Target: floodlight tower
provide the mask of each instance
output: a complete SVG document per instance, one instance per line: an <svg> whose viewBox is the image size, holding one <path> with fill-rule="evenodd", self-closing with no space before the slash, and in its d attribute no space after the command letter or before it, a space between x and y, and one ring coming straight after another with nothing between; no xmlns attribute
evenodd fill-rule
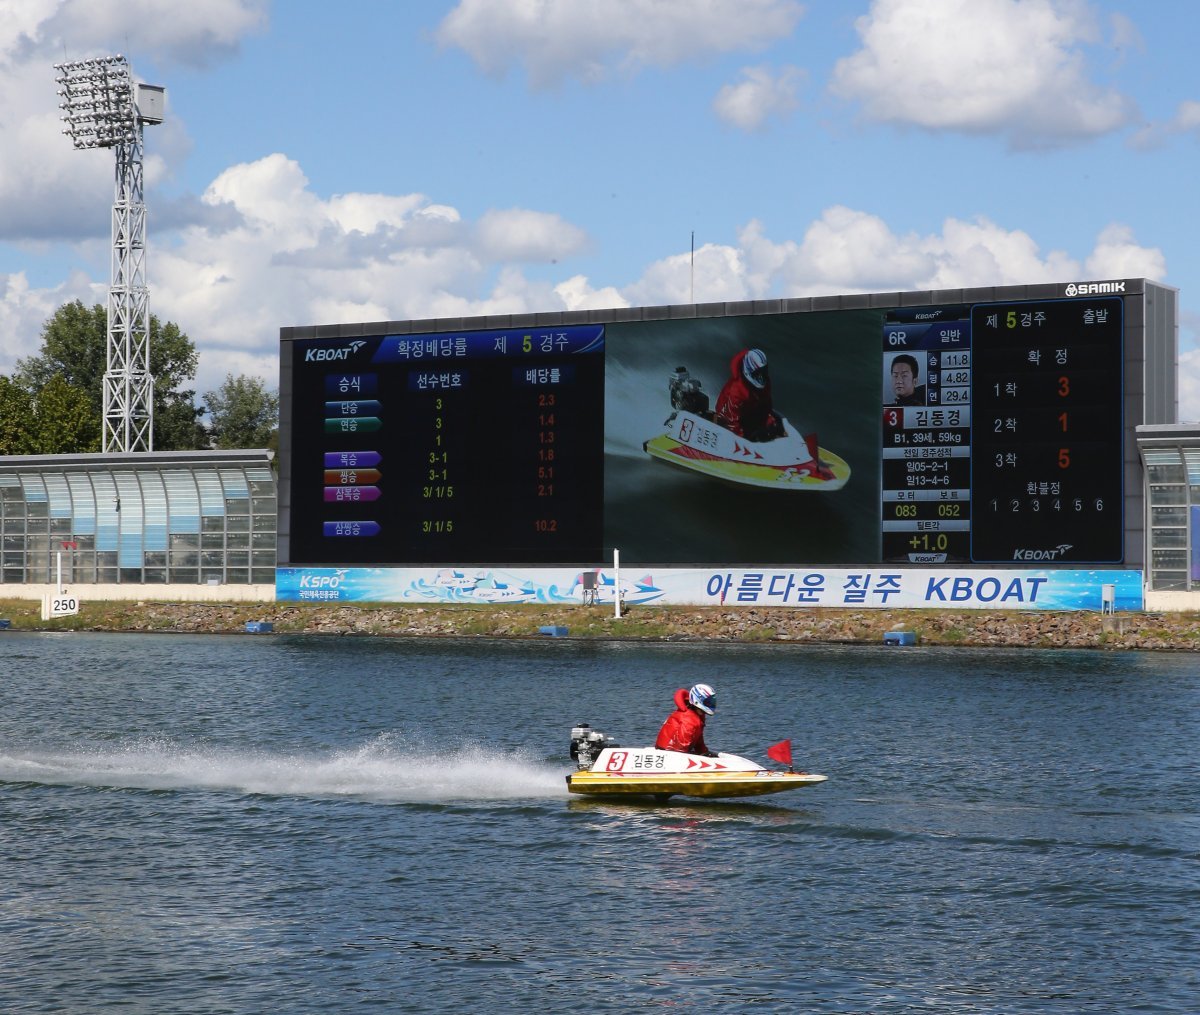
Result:
<svg viewBox="0 0 1200 1015"><path fill-rule="evenodd" d="M55 65L66 131L76 149L113 148L116 156L115 193L112 214L111 280L107 308L107 366L103 381L103 452L153 451L153 378L150 372L148 294L146 283L146 212L143 196L143 125L163 122L163 88L134 82L127 59L119 55Z"/></svg>

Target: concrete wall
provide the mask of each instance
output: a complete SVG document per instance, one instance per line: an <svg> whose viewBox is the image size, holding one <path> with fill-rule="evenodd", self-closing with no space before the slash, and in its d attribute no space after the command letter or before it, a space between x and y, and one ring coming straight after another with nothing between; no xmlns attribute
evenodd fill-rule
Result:
<svg viewBox="0 0 1200 1015"><path fill-rule="evenodd" d="M1148 612L1200 612L1200 592L1152 591L1147 590L1144 594L1144 609Z"/></svg>
<svg viewBox="0 0 1200 1015"><path fill-rule="evenodd" d="M224 584L220 585L77 584L64 586L67 592L77 597L81 602L102 601L223 602L275 602L275 585ZM45 595L58 593L55 584L29 584L0 584L0 599L28 599L40 602Z"/></svg>

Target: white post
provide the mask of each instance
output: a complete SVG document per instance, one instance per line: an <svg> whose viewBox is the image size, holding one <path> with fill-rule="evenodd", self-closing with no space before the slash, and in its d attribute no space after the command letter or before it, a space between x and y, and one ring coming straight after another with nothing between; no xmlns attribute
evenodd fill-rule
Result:
<svg viewBox="0 0 1200 1015"><path fill-rule="evenodd" d="M614 616L616 620L621 618L620 570L619 559L619 550L614 548L613 560L614 574L614 597L615 611Z"/></svg>
<svg viewBox="0 0 1200 1015"><path fill-rule="evenodd" d="M59 595L61 595L63 591L62 574L62 552L61 550L56 553L56 570L57 590Z"/></svg>

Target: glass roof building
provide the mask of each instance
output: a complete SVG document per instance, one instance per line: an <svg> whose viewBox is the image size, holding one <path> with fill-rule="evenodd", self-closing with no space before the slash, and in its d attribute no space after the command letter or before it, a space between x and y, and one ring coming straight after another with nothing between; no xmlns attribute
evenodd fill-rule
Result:
<svg viewBox="0 0 1200 1015"><path fill-rule="evenodd" d="M268 450L243 450L0 457L0 584L41 584L55 581L60 558L63 582L73 584L180 584L185 585L274 584L277 534L277 486Z"/></svg>
<svg viewBox="0 0 1200 1015"><path fill-rule="evenodd" d="M1146 589L1161 592L1185 592L1200 591L1200 423L1137 427L1136 436L1143 467L1147 510Z"/></svg>

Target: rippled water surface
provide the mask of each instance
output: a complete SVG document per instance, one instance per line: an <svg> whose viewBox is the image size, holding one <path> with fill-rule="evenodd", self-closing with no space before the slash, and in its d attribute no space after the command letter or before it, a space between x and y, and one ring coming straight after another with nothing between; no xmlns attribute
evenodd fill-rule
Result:
<svg viewBox="0 0 1200 1015"><path fill-rule="evenodd" d="M453 1012L1107 1012L1200 1012L1200 655L856 647L650 645L313 638L4 634L0 638L0 1004L2 1012ZM629 746L651 740L677 687L701 678L717 686L722 707L709 728L709 744L763 760L767 745L790 736L801 767L830 775L827 784L757 802L657 806L601 803L566 794L568 728L586 719Z"/></svg>

